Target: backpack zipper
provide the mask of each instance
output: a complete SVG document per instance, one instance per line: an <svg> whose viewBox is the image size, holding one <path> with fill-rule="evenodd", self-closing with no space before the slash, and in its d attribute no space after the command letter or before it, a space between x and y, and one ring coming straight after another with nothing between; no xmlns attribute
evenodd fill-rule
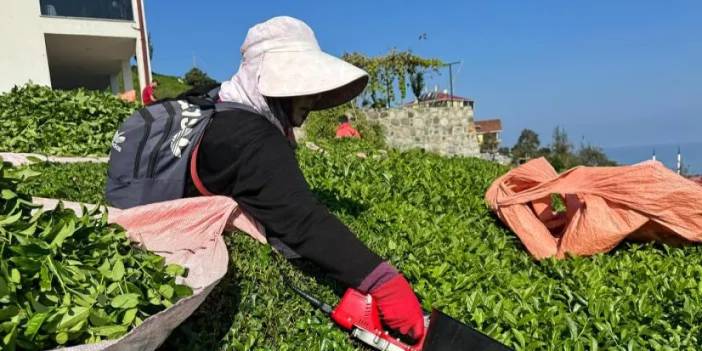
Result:
<svg viewBox="0 0 702 351"><path fill-rule="evenodd" d="M147 177L153 178L155 174L155 168L159 153L164 142L166 142L171 132L172 127L174 118L176 113L171 103L172 102L165 102L163 105L167 111L168 117L165 128L161 138L152 151L150 155L150 158L147 170Z"/></svg>

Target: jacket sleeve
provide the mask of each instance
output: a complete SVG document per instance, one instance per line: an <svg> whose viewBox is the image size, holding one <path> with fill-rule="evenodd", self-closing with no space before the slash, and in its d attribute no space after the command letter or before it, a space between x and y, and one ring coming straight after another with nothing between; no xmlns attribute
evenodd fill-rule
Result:
<svg viewBox="0 0 702 351"><path fill-rule="evenodd" d="M302 256L314 262L336 279L350 286L358 287L364 278L382 262L381 258L367 248L353 233L321 204L309 188L299 167L293 150L284 136L270 123L256 114L238 111L221 113L214 117L202 138L198 155L198 174L207 189L216 194L225 194L234 198L241 207L266 227L267 235L276 237Z"/></svg>

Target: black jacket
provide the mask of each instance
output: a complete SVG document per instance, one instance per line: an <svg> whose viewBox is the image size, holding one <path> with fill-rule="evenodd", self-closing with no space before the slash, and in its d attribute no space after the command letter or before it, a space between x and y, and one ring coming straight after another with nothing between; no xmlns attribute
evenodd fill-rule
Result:
<svg viewBox="0 0 702 351"><path fill-rule="evenodd" d="M216 113L202 137L197 158L198 174L204 186L212 193L229 196L236 200L241 207L266 227L267 237L276 237L299 254L317 264L336 279L350 286L357 287L366 276L381 263L382 259L370 250L342 223L321 204L310 190L298 165L293 148L279 130L262 116L248 111L236 110ZM200 196L189 175L186 190L186 196Z"/></svg>

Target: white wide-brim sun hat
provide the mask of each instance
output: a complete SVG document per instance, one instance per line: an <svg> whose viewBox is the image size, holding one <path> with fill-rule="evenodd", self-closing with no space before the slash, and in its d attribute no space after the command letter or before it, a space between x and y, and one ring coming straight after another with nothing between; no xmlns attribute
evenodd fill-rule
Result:
<svg viewBox="0 0 702 351"><path fill-rule="evenodd" d="M242 47L243 60L261 60L258 73L258 90L265 97L292 97L321 94L320 100L312 109L319 110L341 105L359 95L368 83L368 74L363 70L338 58L321 51L314 34L310 27L300 20L290 17L276 17L259 24L250 29Z"/></svg>

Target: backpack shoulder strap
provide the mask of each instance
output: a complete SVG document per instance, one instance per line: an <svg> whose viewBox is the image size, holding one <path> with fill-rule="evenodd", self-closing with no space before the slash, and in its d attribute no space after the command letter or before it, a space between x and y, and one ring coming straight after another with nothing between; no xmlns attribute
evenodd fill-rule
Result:
<svg viewBox="0 0 702 351"><path fill-rule="evenodd" d="M215 112L220 112L234 110L238 110L236 109L248 111L260 115L261 113L250 106L235 102L217 102L215 105Z"/></svg>

